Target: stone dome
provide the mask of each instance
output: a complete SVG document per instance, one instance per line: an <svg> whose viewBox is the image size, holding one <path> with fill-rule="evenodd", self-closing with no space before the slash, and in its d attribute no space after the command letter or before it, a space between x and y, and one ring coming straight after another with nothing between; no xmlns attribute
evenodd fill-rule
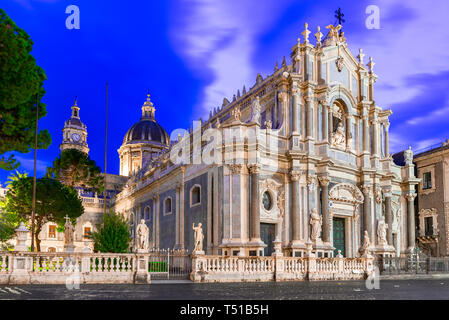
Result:
<svg viewBox="0 0 449 320"><path fill-rule="evenodd" d="M169 136L163 127L156 122L155 117L155 109L152 102L150 100L150 96L148 93L147 99L142 107L142 115L140 121L134 124L126 133L123 141L123 145L129 144L140 143L150 143L164 146L168 147L170 143L170 139Z"/></svg>
<svg viewBox="0 0 449 320"><path fill-rule="evenodd" d="M159 125L156 121L147 119L142 119L142 120L134 124L127 132L124 137L123 144L144 143L150 142L168 146L170 141L169 136L163 127Z"/></svg>

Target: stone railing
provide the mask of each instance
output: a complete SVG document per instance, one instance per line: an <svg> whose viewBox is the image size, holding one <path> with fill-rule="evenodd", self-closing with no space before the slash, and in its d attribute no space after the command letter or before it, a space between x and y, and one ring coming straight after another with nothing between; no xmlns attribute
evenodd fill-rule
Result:
<svg viewBox="0 0 449 320"><path fill-rule="evenodd" d="M192 266L191 280L198 282L219 282L223 275L226 275L226 282L239 281L266 281L273 280L273 274L275 269L274 260L270 257L232 257L205 255L193 259Z"/></svg>
<svg viewBox="0 0 449 320"><path fill-rule="evenodd" d="M124 254L80 253L70 253L66 252L62 253L40 252L36 253L28 252L13 252L9 253L0 253L0 284L58 284L81 283L132 283L139 282L150 283L149 268L149 259L151 254L134 254L130 253Z"/></svg>
<svg viewBox="0 0 449 320"><path fill-rule="evenodd" d="M373 270L373 258L345 258L341 257L331 258L317 258L312 256L303 258L295 257L271 256L273 257L246 257L234 256L230 257L220 256L193 255L192 266L191 280L195 282L227 282L250 281L273 281L310 280L348 280L365 279Z"/></svg>

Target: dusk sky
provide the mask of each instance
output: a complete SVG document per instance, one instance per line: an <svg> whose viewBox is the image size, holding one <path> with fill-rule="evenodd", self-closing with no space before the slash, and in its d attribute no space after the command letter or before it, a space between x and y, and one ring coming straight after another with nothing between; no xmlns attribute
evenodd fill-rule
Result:
<svg viewBox="0 0 449 320"><path fill-rule="evenodd" d="M258 72L265 77L273 72L275 62L281 63L283 55L289 64L290 51L308 21L313 36L319 24L323 33L327 25L335 23L334 12L340 6L345 15L343 27L349 48L356 57L360 47L366 53L365 62L371 55L375 63L374 71L379 77L375 87L375 102L384 109L392 108L390 132L390 151L395 152L411 147L415 150L449 139L449 30L447 26L448 0L421 1L356 1L232 0L116 1L2 0L0 5L17 25L28 33L34 42L32 54L46 73L44 102L47 106L48 114L38 125L51 131L52 143L48 150L38 150L38 173L40 177L59 153L64 123L70 116L74 99L77 95L81 119L87 126L90 155L103 169L104 163L105 82L109 81L108 172L118 174L119 166L118 149L127 130L140 119L142 105L148 89L156 109L156 119L169 133L178 128L189 128L192 122L200 117L207 119L210 110L221 105L224 96L231 100L236 90L253 86ZM365 22L368 16L365 11L368 5L377 5L380 10L380 29L366 29ZM80 8L80 29L67 29L65 23L67 18L66 7L73 4ZM22 163L19 171L33 172L33 152L15 155ZM10 173L0 169L0 182L4 182Z"/></svg>

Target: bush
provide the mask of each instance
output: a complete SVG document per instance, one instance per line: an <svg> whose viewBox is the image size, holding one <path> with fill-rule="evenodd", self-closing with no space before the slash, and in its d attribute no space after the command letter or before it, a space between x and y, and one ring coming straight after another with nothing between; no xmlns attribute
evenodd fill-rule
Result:
<svg viewBox="0 0 449 320"><path fill-rule="evenodd" d="M124 253L128 252L131 240L128 221L124 217L112 211L103 216L103 222L97 226L97 230L91 234L91 237L94 241L94 249L96 252L113 253Z"/></svg>

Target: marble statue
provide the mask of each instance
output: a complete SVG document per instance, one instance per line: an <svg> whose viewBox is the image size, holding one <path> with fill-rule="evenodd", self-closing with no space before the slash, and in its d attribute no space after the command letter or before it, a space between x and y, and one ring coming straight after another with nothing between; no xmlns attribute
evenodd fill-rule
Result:
<svg viewBox="0 0 449 320"><path fill-rule="evenodd" d="M202 229L202 225L200 222L196 228L194 223L193 222L192 227L194 231L194 248L193 252L202 252L203 250L203 241L204 237Z"/></svg>
<svg viewBox="0 0 449 320"><path fill-rule="evenodd" d="M346 140L345 129L342 123L343 122L339 122L336 132L332 134L331 144L336 147L341 149L345 149L346 145Z"/></svg>
<svg viewBox="0 0 449 320"><path fill-rule="evenodd" d="M137 236L136 240L137 250L145 251L149 249L149 241L148 243L149 237L149 229L147 225L145 224L145 220L141 219L140 223L137 227L136 232Z"/></svg>
<svg viewBox="0 0 449 320"><path fill-rule="evenodd" d="M404 160L406 164L407 165L411 165L413 162L413 151L412 151L410 146L409 145L409 149L404 151Z"/></svg>
<svg viewBox="0 0 449 320"><path fill-rule="evenodd" d="M260 124L260 113L261 109L260 102L260 98L258 97L256 97L253 102L252 105L252 117L251 122L255 123Z"/></svg>
<svg viewBox="0 0 449 320"><path fill-rule="evenodd" d="M383 218L379 220L378 225L377 232L378 244L381 245L387 245L386 235L386 231L388 227Z"/></svg>
<svg viewBox="0 0 449 320"><path fill-rule="evenodd" d="M366 256L369 255L369 251L371 247L371 243L369 237L368 232L366 229L364 232L364 239L362 247L360 249L360 253L362 256Z"/></svg>
<svg viewBox="0 0 449 320"><path fill-rule="evenodd" d="M312 241L315 241L320 239L321 230L322 222L322 217L317 213L317 209L315 208L313 208L311 214L310 220L310 224L312 228L311 233L311 237Z"/></svg>
<svg viewBox="0 0 449 320"><path fill-rule="evenodd" d="M64 244L65 246L69 245L73 245L74 240L73 237L74 232L74 228L68 216L66 215L65 217L66 221L64 227Z"/></svg>

